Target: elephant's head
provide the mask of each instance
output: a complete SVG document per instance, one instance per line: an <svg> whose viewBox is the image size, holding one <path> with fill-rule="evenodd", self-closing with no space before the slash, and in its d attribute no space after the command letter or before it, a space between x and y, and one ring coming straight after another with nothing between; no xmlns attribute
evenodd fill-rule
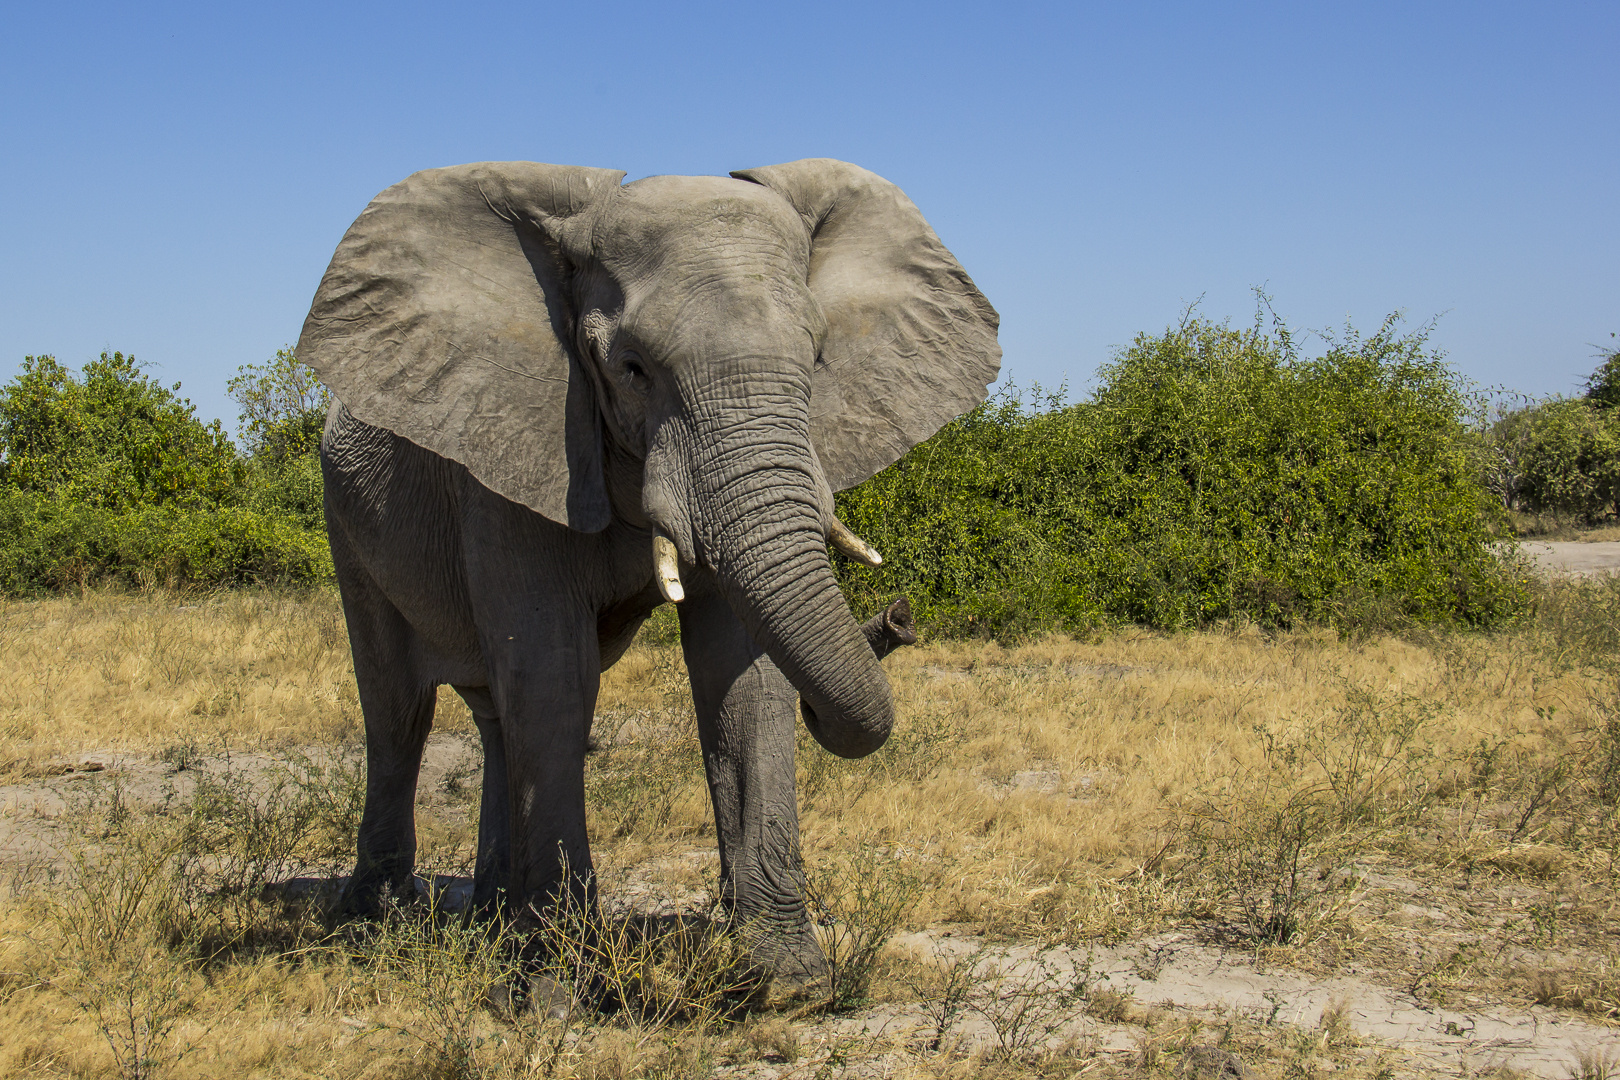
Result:
<svg viewBox="0 0 1620 1080"><path fill-rule="evenodd" d="M420 172L376 197L344 237L316 296L297 351L356 416L456 461L493 491L576 530L600 532L615 518L649 530L685 564L711 568L735 613L800 692L813 733L833 753L857 757L881 746L893 718L888 685L836 586L825 545L829 535L855 546L834 519L831 493L867 478L983 398L1000 365L996 313L901 190L872 173L838 161L814 159L715 177L652 177L621 186L621 172L520 162L479 164Z"/></svg>

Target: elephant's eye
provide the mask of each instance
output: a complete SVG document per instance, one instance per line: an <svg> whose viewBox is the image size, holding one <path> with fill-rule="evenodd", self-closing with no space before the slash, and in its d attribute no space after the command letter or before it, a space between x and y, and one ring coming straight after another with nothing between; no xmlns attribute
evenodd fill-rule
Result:
<svg viewBox="0 0 1620 1080"><path fill-rule="evenodd" d="M647 376L639 357L632 353L626 353L623 360L623 370L634 380L644 380Z"/></svg>

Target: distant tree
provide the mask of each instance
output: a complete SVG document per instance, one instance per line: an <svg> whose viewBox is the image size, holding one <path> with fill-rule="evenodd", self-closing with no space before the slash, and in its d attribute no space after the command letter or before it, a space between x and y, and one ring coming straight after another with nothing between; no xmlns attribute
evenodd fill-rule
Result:
<svg viewBox="0 0 1620 1080"><path fill-rule="evenodd" d="M1583 399L1554 399L1524 410L1512 418L1513 433L1520 448L1520 475L1516 489L1517 507L1537 513L1570 515L1592 522L1620 508L1620 414Z"/></svg>
<svg viewBox="0 0 1620 1080"><path fill-rule="evenodd" d="M1620 404L1620 346L1612 346L1597 353L1602 362L1587 380L1585 398L1597 407L1607 409Z"/></svg>
<svg viewBox="0 0 1620 1080"><path fill-rule="evenodd" d="M1515 395L1507 400L1485 401L1485 395L1477 394L1474 421L1475 441L1474 450L1478 468L1488 487L1508 510L1520 510L1526 455L1531 433L1530 419L1538 403L1526 395Z"/></svg>
<svg viewBox="0 0 1620 1080"><path fill-rule="evenodd" d="M241 409L239 419L242 437L250 455L277 463L308 454L318 448L331 398L330 393L309 368L298 362L294 347L280 349L267 363L242 365L226 387Z"/></svg>
<svg viewBox="0 0 1620 1080"><path fill-rule="evenodd" d="M199 421L190 400L176 396L181 384L166 387L143 373L143 366L132 356L106 352L84 366L79 377L48 355L25 357L21 373L0 388L0 483L11 489L87 506L119 511L142 506L208 506L229 502L243 478L243 466L220 423Z"/></svg>

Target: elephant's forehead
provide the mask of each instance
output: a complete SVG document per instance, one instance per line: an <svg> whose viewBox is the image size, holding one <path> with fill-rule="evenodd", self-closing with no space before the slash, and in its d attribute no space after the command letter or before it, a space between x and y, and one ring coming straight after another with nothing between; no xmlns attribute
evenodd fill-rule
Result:
<svg viewBox="0 0 1620 1080"><path fill-rule="evenodd" d="M782 198L760 185L727 177L701 176L654 176L621 187L602 226L611 240L636 245L682 244L702 238L745 243L752 241L786 246L792 254L801 246L808 250L808 235L798 213Z"/></svg>

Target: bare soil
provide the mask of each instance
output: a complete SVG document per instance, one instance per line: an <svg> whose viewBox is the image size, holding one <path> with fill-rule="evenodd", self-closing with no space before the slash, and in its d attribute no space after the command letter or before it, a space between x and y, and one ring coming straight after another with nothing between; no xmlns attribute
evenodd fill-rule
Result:
<svg viewBox="0 0 1620 1080"><path fill-rule="evenodd" d="M1586 576L1613 572L1620 569L1620 540L1575 541L1526 541L1521 543L1522 550L1547 572L1579 576Z"/></svg>

